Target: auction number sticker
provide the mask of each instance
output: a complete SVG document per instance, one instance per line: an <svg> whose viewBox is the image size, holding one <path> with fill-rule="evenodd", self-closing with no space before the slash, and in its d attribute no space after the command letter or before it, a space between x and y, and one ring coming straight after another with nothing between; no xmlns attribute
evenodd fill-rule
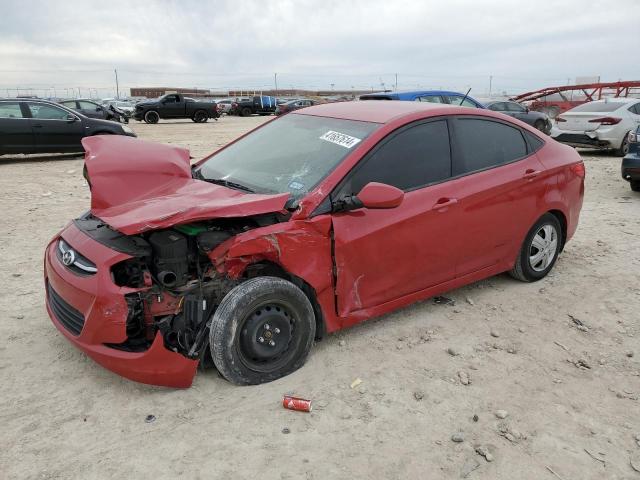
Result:
<svg viewBox="0 0 640 480"><path fill-rule="evenodd" d="M341 146L350 149L361 141L361 139L341 133L333 131L328 131L318 138Z"/></svg>

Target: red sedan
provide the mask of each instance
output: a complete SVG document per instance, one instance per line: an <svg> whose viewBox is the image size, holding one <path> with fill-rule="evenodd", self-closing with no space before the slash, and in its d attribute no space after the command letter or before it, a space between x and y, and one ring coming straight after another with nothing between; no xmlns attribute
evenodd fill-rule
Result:
<svg viewBox="0 0 640 480"><path fill-rule="evenodd" d="M138 382L188 388L204 355L210 354L222 375L235 384L257 384L285 376L303 365L316 338L415 302L505 271L527 283L545 277L576 230L583 198L585 168L577 152L554 141L522 122L488 110L410 102L352 102L318 105L272 120L191 167L187 150L125 138L91 137L82 141L86 150L86 175L92 191L91 210L65 227L47 246L45 262L47 309L54 324L71 342L104 367Z"/></svg>

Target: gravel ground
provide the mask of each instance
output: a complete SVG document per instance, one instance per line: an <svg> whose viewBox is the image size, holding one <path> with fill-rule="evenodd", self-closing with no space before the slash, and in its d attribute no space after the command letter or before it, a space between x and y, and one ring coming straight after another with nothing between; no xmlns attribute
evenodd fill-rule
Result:
<svg viewBox="0 0 640 480"><path fill-rule="evenodd" d="M381 478L560 479L569 480L640 478L640 437L640 353L638 315L640 308L640 195L632 193L619 174L620 159L606 154L583 153L587 169L586 194L580 227L550 276L536 284L524 284L502 275L448 293L455 306L428 300L331 336L316 345L304 369L270 384L252 387L233 387L211 370L200 372L189 390L172 390L135 384L99 367L63 339L50 322L43 306L42 257L45 244L66 222L88 208L90 195L81 175L82 161L78 156L0 157L0 194L3 210L0 225L1 324L0 365L3 387L0 393L0 478L231 478L298 479ZM218 123L162 122L157 125L132 124L140 138L184 145L198 158L267 119L224 117ZM315 409L309 414L284 410L279 402L285 392L313 399ZM145 423L146 415L155 415L155 422ZM357 377L363 382L350 388Z"/></svg>

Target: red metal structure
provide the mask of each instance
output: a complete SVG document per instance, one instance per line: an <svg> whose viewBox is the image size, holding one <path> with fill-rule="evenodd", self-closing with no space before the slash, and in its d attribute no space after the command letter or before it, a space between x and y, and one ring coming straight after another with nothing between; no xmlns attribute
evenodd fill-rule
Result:
<svg viewBox="0 0 640 480"><path fill-rule="evenodd" d="M635 94L640 96L640 81L621 81L619 82L582 84L543 88L539 90L525 93L511 98L511 100L522 103L526 103L531 110L541 111L548 114L552 118L578 105L606 97L627 97Z"/></svg>

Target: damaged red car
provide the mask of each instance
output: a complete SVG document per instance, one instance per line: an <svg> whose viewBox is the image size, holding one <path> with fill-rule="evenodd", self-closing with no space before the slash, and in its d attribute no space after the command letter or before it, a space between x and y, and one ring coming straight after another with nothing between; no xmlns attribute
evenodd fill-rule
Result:
<svg viewBox="0 0 640 480"><path fill-rule="evenodd" d="M198 364L209 358L224 377L235 384L259 384L287 375L303 365L315 340L327 334L443 292L505 271L527 283L545 277L576 230L583 199L585 168L578 154L521 122L488 110L411 102L354 102L318 105L272 120L192 166L187 150L128 138L99 136L84 139L86 174L91 190L91 210L68 224L47 246L45 258L46 303L51 320L68 340L105 368L138 382L176 387L190 387Z"/></svg>

